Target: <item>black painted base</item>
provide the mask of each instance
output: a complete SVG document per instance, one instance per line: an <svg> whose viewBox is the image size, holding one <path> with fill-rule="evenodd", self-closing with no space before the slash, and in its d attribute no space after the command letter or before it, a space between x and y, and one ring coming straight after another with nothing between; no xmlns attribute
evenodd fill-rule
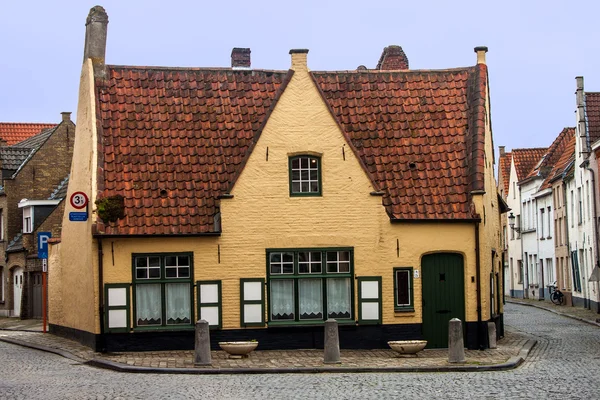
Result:
<svg viewBox="0 0 600 400"><path fill-rule="evenodd" d="M101 336L89 332L76 329L53 324L49 324L48 328L48 332L54 335L66 338L72 340L76 341L86 346L91 348L95 351L103 351L101 344Z"/></svg>

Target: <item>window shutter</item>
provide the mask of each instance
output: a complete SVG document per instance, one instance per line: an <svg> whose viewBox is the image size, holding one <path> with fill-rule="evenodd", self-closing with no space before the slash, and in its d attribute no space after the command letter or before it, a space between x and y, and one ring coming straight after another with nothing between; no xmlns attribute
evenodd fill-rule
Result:
<svg viewBox="0 0 600 400"><path fill-rule="evenodd" d="M264 326L265 321L264 317L265 313L264 291L264 279L260 278L246 279L242 278L240 281L240 305L241 325L242 327L255 326Z"/></svg>
<svg viewBox="0 0 600 400"><path fill-rule="evenodd" d="M204 320L209 323L209 327L218 329L222 329L222 286L221 281L198 281L197 286L198 316L198 320Z"/></svg>
<svg viewBox="0 0 600 400"><path fill-rule="evenodd" d="M128 332L130 327L130 310L129 303L130 297L129 288L129 284L105 284L105 299L106 303L105 322L106 330L109 332Z"/></svg>
<svg viewBox="0 0 600 400"><path fill-rule="evenodd" d="M358 277L358 302L359 324L382 324L381 281L381 277Z"/></svg>

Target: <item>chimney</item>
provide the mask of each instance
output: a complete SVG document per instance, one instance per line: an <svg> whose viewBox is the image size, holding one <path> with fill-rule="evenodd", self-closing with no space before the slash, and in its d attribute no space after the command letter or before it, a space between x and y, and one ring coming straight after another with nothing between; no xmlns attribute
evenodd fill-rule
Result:
<svg viewBox="0 0 600 400"><path fill-rule="evenodd" d="M407 57L401 47L396 45L390 45L392 46L385 47L380 58L376 68L378 70L409 70L409 63Z"/></svg>
<svg viewBox="0 0 600 400"><path fill-rule="evenodd" d="M587 137L587 127L585 115L585 102L584 79L581 75L576 78L576 103L577 111L576 109L578 126L577 127L578 133L580 137ZM588 152L587 145L587 140L584 140L582 144L582 152Z"/></svg>
<svg viewBox="0 0 600 400"><path fill-rule="evenodd" d="M92 60L94 68L94 75L102 78L106 76L105 61L108 17L103 6L94 6L90 11L86 21L86 30L84 50L84 62L89 58Z"/></svg>
<svg viewBox="0 0 600 400"><path fill-rule="evenodd" d="M297 70L307 70L307 55L309 51L308 49L292 49L288 52L291 56L291 69L296 71Z"/></svg>
<svg viewBox="0 0 600 400"><path fill-rule="evenodd" d="M71 121L70 115L71 117L71 112L61 112L63 122L67 122Z"/></svg>
<svg viewBox="0 0 600 400"><path fill-rule="evenodd" d="M486 54L488 50L489 49L485 46L479 46L474 48L474 52L478 53L477 54L477 64L486 64Z"/></svg>
<svg viewBox="0 0 600 400"><path fill-rule="evenodd" d="M250 57L251 52L250 48L233 48L231 54L231 67L234 69L250 69L251 65L251 55Z"/></svg>
<svg viewBox="0 0 600 400"><path fill-rule="evenodd" d="M501 157L504 156L505 156L505 146L499 146L499 152Z"/></svg>

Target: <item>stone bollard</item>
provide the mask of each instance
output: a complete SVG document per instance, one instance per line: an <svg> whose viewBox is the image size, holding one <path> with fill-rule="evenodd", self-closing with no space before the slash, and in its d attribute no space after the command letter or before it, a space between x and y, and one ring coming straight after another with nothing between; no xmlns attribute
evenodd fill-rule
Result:
<svg viewBox="0 0 600 400"><path fill-rule="evenodd" d="M195 344L194 365L211 365L211 356L210 341L209 324L206 320L201 320L197 322L195 328Z"/></svg>
<svg viewBox="0 0 600 400"><path fill-rule="evenodd" d="M497 347L497 341L496 324L493 322L488 322L488 328L489 344L489 348L492 349L496 349Z"/></svg>
<svg viewBox="0 0 600 400"><path fill-rule="evenodd" d="M325 323L324 352L324 364L336 364L341 363L340 358L339 337L338 328L338 324L336 320L332 319L328 319Z"/></svg>
<svg viewBox="0 0 600 400"><path fill-rule="evenodd" d="M448 354L448 362L453 363L460 363L465 362L464 343L462 328L462 321L456 318L454 318L449 321Z"/></svg>

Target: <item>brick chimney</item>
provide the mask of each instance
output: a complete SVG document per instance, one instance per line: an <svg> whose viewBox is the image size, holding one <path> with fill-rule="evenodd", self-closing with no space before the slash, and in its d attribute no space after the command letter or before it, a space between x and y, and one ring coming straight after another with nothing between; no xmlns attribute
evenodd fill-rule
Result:
<svg viewBox="0 0 600 400"><path fill-rule="evenodd" d="M71 121L70 115L71 117L71 112L61 112L62 117L62 121L65 122Z"/></svg>
<svg viewBox="0 0 600 400"><path fill-rule="evenodd" d="M499 150L500 156L504 156L506 154L505 151L505 146L499 146Z"/></svg>
<svg viewBox="0 0 600 400"><path fill-rule="evenodd" d="M409 63L407 57L401 47L396 45L390 45L392 46L385 47L377 65L376 70L409 70Z"/></svg>
<svg viewBox="0 0 600 400"><path fill-rule="evenodd" d="M231 67L234 69L251 69L251 55L250 57L251 52L250 48L233 48L231 54Z"/></svg>
<svg viewBox="0 0 600 400"><path fill-rule="evenodd" d="M474 48L474 51L477 55L477 64L486 64L486 53L488 52L488 48L485 46L479 46Z"/></svg>
<svg viewBox="0 0 600 400"><path fill-rule="evenodd" d="M108 17L103 6L94 6L89 13L86 22L86 30L84 50L84 63L88 58L91 59L94 67L94 76L102 78L106 76L105 61L106 46Z"/></svg>
<svg viewBox="0 0 600 400"><path fill-rule="evenodd" d="M308 49L292 49L288 52L291 56L291 65L290 69L295 71L304 70L308 70L307 63L307 55L309 51Z"/></svg>

